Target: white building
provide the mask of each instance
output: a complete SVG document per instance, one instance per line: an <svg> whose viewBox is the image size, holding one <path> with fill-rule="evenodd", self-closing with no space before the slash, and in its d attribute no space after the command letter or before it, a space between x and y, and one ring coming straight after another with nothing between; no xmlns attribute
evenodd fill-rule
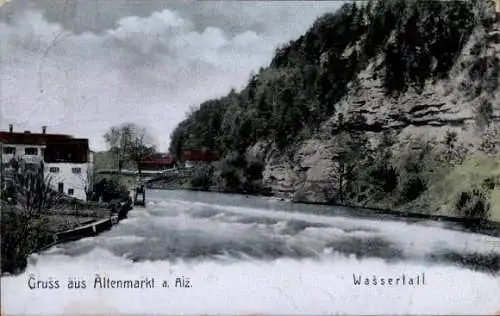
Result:
<svg viewBox="0 0 500 316"><path fill-rule="evenodd" d="M69 135L53 134L47 134L44 127L42 133L31 133L27 131L23 133L14 133L11 125L8 132L0 132L1 154L1 171L3 180L8 180L8 175L12 168L12 159L20 160L24 162L26 168L39 166L43 161L44 175L50 176L53 188L64 194L83 200L87 200L87 192L91 189L92 183L93 153L89 150L88 139L76 139Z"/></svg>
<svg viewBox="0 0 500 316"><path fill-rule="evenodd" d="M87 200L87 192L91 191L92 183L93 153L89 151L88 156L88 162L73 162L69 161L65 162L44 162L44 173L48 176L53 187L58 191L81 200Z"/></svg>

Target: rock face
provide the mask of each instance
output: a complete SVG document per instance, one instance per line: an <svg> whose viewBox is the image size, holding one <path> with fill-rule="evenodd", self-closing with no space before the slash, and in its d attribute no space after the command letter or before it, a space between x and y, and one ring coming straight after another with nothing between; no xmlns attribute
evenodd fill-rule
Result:
<svg viewBox="0 0 500 316"><path fill-rule="evenodd" d="M266 192L269 187L277 195L298 201L323 202L401 210L417 209L431 213L443 212L465 217L487 217L492 191L500 187L500 175L491 176L492 170L481 170L479 180L476 166L481 154L488 161L500 152L500 52L500 24L494 12L494 3L490 1L435 1L375 0L360 6L353 3L346 3L337 11L318 18L304 35L278 49L268 67L251 76L247 86L239 92L232 91L225 97L205 102L175 129L172 135L171 150L178 153L184 148L211 147L222 153L219 176L226 190L233 192ZM459 179L465 179L465 185L449 189ZM471 166L464 177L465 166Z"/></svg>
<svg viewBox="0 0 500 316"><path fill-rule="evenodd" d="M379 139L382 132L389 130L397 132L399 143L404 142L407 135L420 136L427 140L433 138L441 141L448 130L456 132L458 141L470 149L478 148L485 126L480 121L478 112L482 102L488 102L492 105L489 126L499 126L500 116L500 75L490 72L492 67L486 66L500 61L500 23L496 23L487 33L482 27L477 29L457 59L448 79L435 82L427 82L421 91L410 90L397 97L387 97L384 92L381 80L376 75L374 69L381 65L374 61L358 75L357 85L350 84L348 93L334 108L345 117L364 116L364 122L360 125L351 128L363 131L375 142ZM327 202L325 193L332 184L332 156L333 144L330 130L338 125L337 114L325 122L319 132L315 133L311 139L302 142L292 158L275 151L267 151L264 178L265 183L269 185L277 195L291 197L296 201L313 202ZM475 77L477 67L482 69L480 78Z"/></svg>

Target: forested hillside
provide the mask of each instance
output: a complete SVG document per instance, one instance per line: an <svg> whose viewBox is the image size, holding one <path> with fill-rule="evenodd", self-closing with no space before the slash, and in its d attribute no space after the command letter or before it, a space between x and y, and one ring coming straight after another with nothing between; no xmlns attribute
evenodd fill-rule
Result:
<svg viewBox="0 0 500 316"><path fill-rule="evenodd" d="M255 171L262 171L262 186L271 187L275 193L290 196L298 201L330 202L405 210L416 209L422 212L440 212L471 216L493 216L495 193L500 186L500 179L489 176L485 179L473 176L474 182L448 194L442 194L437 198L435 193L442 184L443 175L455 175L454 171L483 158L490 162L498 147L498 136L500 65L500 30L493 8L493 1L421 1L387 0L345 4L339 11L320 17L304 35L278 49L270 65L252 75L246 88L239 92L232 91L225 97L205 102L184 121L179 124L171 136L171 152L178 155L182 149L203 147L218 150L226 157L221 166L220 180L237 191L250 181L255 184ZM495 161L490 168L499 169Z"/></svg>

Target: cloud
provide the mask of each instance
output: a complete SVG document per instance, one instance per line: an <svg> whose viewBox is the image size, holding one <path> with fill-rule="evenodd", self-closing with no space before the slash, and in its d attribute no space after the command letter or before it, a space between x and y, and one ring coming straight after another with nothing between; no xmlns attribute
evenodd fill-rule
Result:
<svg viewBox="0 0 500 316"><path fill-rule="evenodd" d="M102 136L111 125L132 121L146 126L155 137L160 148L166 150L171 132L184 117L188 108L210 98L224 95L233 87L239 89L245 85L250 73L268 64L277 46L303 33L321 12L331 11L331 7L320 7L308 11L302 6L296 6L301 10L282 7L274 13L266 5L240 4L223 7L216 1L209 12L187 7L165 8L146 14L121 16L107 29L89 30L81 25L77 28L66 20L57 21L46 17L55 15L38 7L15 10L0 21L1 51L0 66L0 127L4 130L9 123L14 123L16 130L38 130L45 124L51 132L72 133L80 137L89 137L94 150L104 149ZM253 6L256 12L244 18Z"/></svg>

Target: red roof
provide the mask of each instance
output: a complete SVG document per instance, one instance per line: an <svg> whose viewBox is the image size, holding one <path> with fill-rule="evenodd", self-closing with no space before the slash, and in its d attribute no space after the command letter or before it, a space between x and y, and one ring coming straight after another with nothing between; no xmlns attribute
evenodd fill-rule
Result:
<svg viewBox="0 0 500 316"><path fill-rule="evenodd" d="M141 164L147 164L164 165L170 165L174 163L174 158L170 157L164 157L162 158L152 159L140 161Z"/></svg>
<svg viewBox="0 0 500 316"><path fill-rule="evenodd" d="M185 162L186 160L193 161L215 161L219 160L219 155L217 151L203 150L184 150L182 153L182 158Z"/></svg>
<svg viewBox="0 0 500 316"><path fill-rule="evenodd" d="M58 134L53 134L31 133L20 133L0 132L0 142L7 144L12 144L35 145L45 145L51 142L59 142L63 140L71 140L72 136L68 135Z"/></svg>

